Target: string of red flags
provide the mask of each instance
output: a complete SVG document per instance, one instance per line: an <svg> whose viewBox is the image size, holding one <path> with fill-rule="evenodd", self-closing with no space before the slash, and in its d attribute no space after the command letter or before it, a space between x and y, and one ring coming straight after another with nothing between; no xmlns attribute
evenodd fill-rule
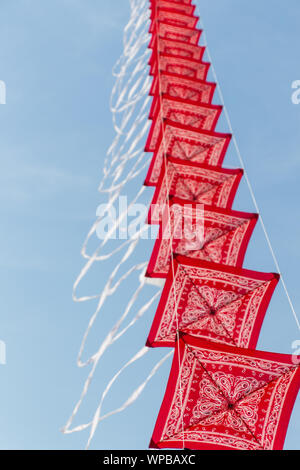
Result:
<svg viewBox="0 0 300 470"><path fill-rule="evenodd" d="M244 267L244 258L259 214L233 210L232 207L244 170L223 168L223 161L233 135L216 131L216 126L223 110L223 106L212 104L216 83L206 81L211 64L204 60L205 47L198 45L202 30L197 27L199 20L191 0L149 0L151 13L149 74L153 77L150 92L152 100L149 118L152 122L144 151L153 153L144 184L155 188L148 215L148 223L160 225L145 277L166 280L148 337L146 345L151 348L164 347L174 348L174 356L168 383L150 444L154 448L257 450L279 450L283 448L289 420L300 385L300 369L291 355L258 351L256 347L266 312L280 278L279 274L251 271Z"/></svg>

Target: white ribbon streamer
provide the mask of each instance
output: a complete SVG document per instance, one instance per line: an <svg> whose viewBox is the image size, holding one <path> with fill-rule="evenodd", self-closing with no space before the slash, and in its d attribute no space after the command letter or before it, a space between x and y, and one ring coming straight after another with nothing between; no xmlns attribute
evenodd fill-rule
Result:
<svg viewBox="0 0 300 470"><path fill-rule="evenodd" d="M124 324L135 309L137 301L143 292L146 281L144 275L147 263L142 261L134 265L129 263L147 226L143 226L133 238L119 241L118 246L112 249L108 248L112 234L120 227L130 208L139 201L145 190L140 181L141 187L128 206L93 252L89 252L90 241L95 238L99 217L92 225L82 246L81 254L86 261L74 284L73 291L73 300L79 303L97 299L97 305L88 322L79 350L77 361L79 367L91 367L82 389L80 396L62 432L68 434L90 428L87 448L89 447L100 422L109 417L124 410L138 399L147 384L167 359L171 356L172 352L163 357L152 369L146 379L138 386L121 406L101 416L103 403L111 388L126 369L145 356L149 348L144 347L130 359L113 376L105 387L91 422L71 427L88 392L99 362L108 348L121 338L149 309L158 298L161 292L161 288L140 307L131 317L128 323ZM116 80L112 90L110 103L113 125L116 135L106 154L102 177L98 190L106 199L107 207L112 207L128 185L141 175L150 163L143 151L144 142L149 126L148 118L150 79L148 69L149 51L145 48L149 42L149 17L148 0L130 0L131 16L124 30L123 42L124 46L123 52L112 70ZM105 304L108 298L116 294L121 285L130 280L136 273L141 273L137 278L137 286L120 316L93 354L84 360L83 358L89 335L100 312L105 313ZM101 292L88 295L77 295L78 288L96 263L103 262L116 257L115 265L104 287ZM124 270L127 262L130 268Z"/></svg>

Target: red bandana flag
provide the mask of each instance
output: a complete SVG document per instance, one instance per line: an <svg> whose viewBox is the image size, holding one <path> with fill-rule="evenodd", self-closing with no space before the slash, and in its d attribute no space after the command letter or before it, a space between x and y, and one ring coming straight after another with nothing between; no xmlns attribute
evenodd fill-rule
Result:
<svg viewBox="0 0 300 470"><path fill-rule="evenodd" d="M167 165L163 165L150 208L148 218L148 224L157 224L160 222L162 213L165 205L170 197L176 197L183 200L192 201L209 205L226 209L230 209L243 174L243 170L239 169L234 170L221 168L216 168L211 166L184 161L172 158L167 158Z"/></svg>
<svg viewBox="0 0 300 470"><path fill-rule="evenodd" d="M167 119L172 122L187 126L193 129L212 131L214 130L220 115L222 111L222 107L216 105L197 103L191 101L183 100L166 95L160 97L156 96L153 100L152 106L150 112L149 118L153 120L146 144L145 149L146 152L154 152L157 146L161 130L162 121Z"/></svg>
<svg viewBox="0 0 300 470"><path fill-rule="evenodd" d="M170 267L171 253L188 256L195 259L233 266L242 267L243 262L247 247L258 218L257 214L241 212L207 206L197 203L189 203L173 197L165 207L160 226L159 234L154 246L147 271L147 275L151 277L166 277Z"/></svg>
<svg viewBox="0 0 300 470"><path fill-rule="evenodd" d="M172 74L162 72L158 79L158 76L154 77L150 92L151 96L162 94L167 94L172 97L192 101L198 103L211 103L216 86L216 83L208 82L201 80L191 79Z"/></svg>
<svg viewBox="0 0 300 470"><path fill-rule="evenodd" d="M151 11L152 13L151 18L152 22L149 31L151 33L153 33L155 29L155 24L157 20L162 21L166 23L182 27L195 28L198 22L199 17L189 15L184 12L179 12L171 8L171 9L159 7Z"/></svg>
<svg viewBox="0 0 300 470"><path fill-rule="evenodd" d="M191 6L191 0L150 0L150 9L156 8L158 6L165 2L172 3L173 6L176 7L181 5L184 6Z"/></svg>
<svg viewBox="0 0 300 470"><path fill-rule="evenodd" d="M151 4L150 9L155 10L155 5L153 8L152 4L156 5L162 8L169 9L173 9L171 10L182 12L188 15L193 15L195 11L195 6L189 4L177 2L175 2L171 0L158 0L155 2L151 2Z"/></svg>
<svg viewBox="0 0 300 470"><path fill-rule="evenodd" d="M193 130L187 126L174 123L166 119L163 123L156 150L153 156L145 182L146 185L155 185L157 184L165 157L169 156L187 161L191 161L216 166L221 166L231 139L231 134L220 133L202 130Z"/></svg>
<svg viewBox="0 0 300 470"><path fill-rule="evenodd" d="M148 47L152 48L155 41L155 36L159 36L163 38L177 41L181 41L193 45L197 45L201 35L202 31L198 29L194 28L184 27L171 24L170 23L157 20L155 23L153 30L153 36Z"/></svg>
<svg viewBox="0 0 300 470"><path fill-rule="evenodd" d="M282 450L290 416L300 384L300 369L293 363L292 356L288 355L249 350L208 342L186 335L180 335L179 342L175 348L175 354L165 395L156 424L150 446L154 448L180 448L214 450Z"/></svg>
<svg viewBox="0 0 300 470"><path fill-rule="evenodd" d="M279 278L279 274L258 272L200 261L181 256L176 256L170 269L167 278L146 345L154 347L174 347L177 329L201 338L246 348L255 348L266 311Z"/></svg>
<svg viewBox="0 0 300 470"><path fill-rule="evenodd" d="M173 56L182 57L188 59L196 60L201 61L205 51L205 47L196 45L194 46L187 44L184 42L165 39L161 38L157 38L154 43L152 53L149 62L150 67L157 58L157 54L167 54Z"/></svg>
<svg viewBox="0 0 300 470"><path fill-rule="evenodd" d="M206 62L201 62L197 60L165 54L160 54L158 58L154 55L150 71L150 75L158 75L158 68L159 70L159 74L162 72L167 72L176 75L180 75L184 77L196 79L201 80L206 80L210 64Z"/></svg>

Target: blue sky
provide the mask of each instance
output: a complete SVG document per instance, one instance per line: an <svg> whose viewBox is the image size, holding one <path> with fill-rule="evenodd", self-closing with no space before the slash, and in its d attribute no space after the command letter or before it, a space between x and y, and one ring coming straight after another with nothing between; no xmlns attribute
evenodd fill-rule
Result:
<svg viewBox="0 0 300 470"><path fill-rule="evenodd" d="M5 449L83 449L87 437L86 433L63 436L60 431L78 397L87 371L77 368L75 363L79 345L91 308L86 304L73 304L71 296L72 284L83 264L80 254L81 245L101 200L97 192L105 153L114 136L109 109L109 98L113 82L111 70L122 49L122 30L130 14L127 0L108 2L92 0L12 0L0 4L0 77L7 85L7 105L0 105L0 147L1 169L0 179L1 243L0 271L1 281L0 338L7 344L7 366L0 366L0 448ZM200 4L210 48L232 122L261 211L297 311L300 312L300 292L298 287L299 239L300 107L291 103L291 83L300 78L298 45L300 4L297 0L289 0L288 4L278 0L201 0ZM167 363L134 405L125 412L102 424L96 432L92 448L107 449L134 449L147 447L162 398L169 368ZM259 349L291 353L291 343L300 337L281 286L274 295L260 336ZM127 340L119 343L102 365L78 422L89 421L103 386L134 341L135 351L143 345L154 313L153 308ZM253 269L271 271L275 269L259 226L251 241L244 266ZM163 352L155 350L133 369L113 391L107 406L117 406L123 401L119 391L128 392L139 377L152 367ZM300 449L300 402L298 398L286 440L286 449ZM234 208L252 211L253 207L245 183L242 183ZM224 165L239 166L231 146ZM97 323L92 342L97 340L108 321ZM122 296L114 302L114 315L123 310ZM106 270L101 270L99 279L93 279L93 287L105 279ZM153 241L145 242L145 249L150 255ZM227 129L222 120L218 130Z"/></svg>

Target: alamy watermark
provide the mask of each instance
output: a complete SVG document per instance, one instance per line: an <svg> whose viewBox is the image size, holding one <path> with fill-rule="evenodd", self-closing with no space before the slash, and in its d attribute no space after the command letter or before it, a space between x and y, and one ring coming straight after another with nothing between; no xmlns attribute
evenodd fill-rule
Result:
<svg viewBox="0 0 300 470"><path fill-rule="evenodd" d="M292 93L291 98L292 103L296 105L300 104L300 80L296 80L292 82L292 89L296 90Z"/></svg>
<svg viewBox="0 0 300 470"><path fill-rule="evenodd" d="M0 340L0 365L5 365L6 363L6 345L4 341ZM2 80L0 80L0 104L6 104L6 86L4 81Z"/></svg>
<svg viewBox="0 0 300 470"><path fill-rule="evenodd" d="M98 220L96 224L96 232L99 239L104 240L124 240L133 239L139 237L142 239L157 239L157 225L147 225L147 219L149 207L147 205L139 203L129 204L126 196L121 196L118 200L117 204L102 204L98 206L96 213ZM186 244L188 244L190 249L199 249L203 246L204 232L204 208L203 204L192 204L187 202L186 204L173 204L151 205L152 212L159 213L161 221L161 235L163 239L177 238L176 240L184 239Z"/></svg>
<svg viewBox="0 0 300 470"><path fill-rule="evenodd" d="M295 365L299 365L300 363L300 340L296 340L294 341L293 342L291 346L293 351L292 357L292 360Z"/></svg>
<svg viewBox="0 0 300 470"><path fill-rule="evenodd" d="M0 365L6 365L6 343L4 341L0 340Z"/></svg>
<svg viewBox="0 0 300 470"><path fill-rule="evenodd" d="M2 80L0 80L0 104L6 104L6 85L4 81Z"/></svg>
<svg viewBox="0 0 300 470"><path fill-rule="evenodd" d="M0 340L0 365L5 365L6 363L6 345L4 341ZM2 80L0 80L0 104L6 104L6 85L4 81Z"/></svg>
<svg viewBox="0 0 300 470"><path fill-rule="evenodd" d="M6 345L4 341L0 340L0 365L5 365L6 363ZM2 80L0 80L0 104L6 104L6 85L4 81Z"/></svg>

